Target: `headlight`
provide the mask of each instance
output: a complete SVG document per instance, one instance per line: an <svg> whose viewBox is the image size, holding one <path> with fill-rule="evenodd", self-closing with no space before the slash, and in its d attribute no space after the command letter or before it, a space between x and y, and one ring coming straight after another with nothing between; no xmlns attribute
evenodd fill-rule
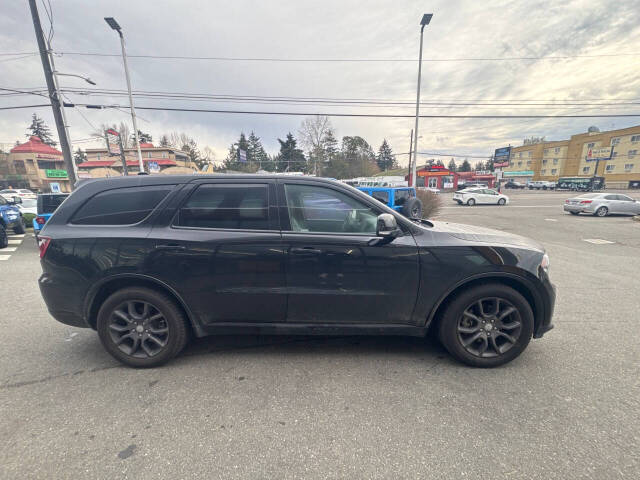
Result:
<svg viewBox="0 0 640 480"><path fill-rule="evenodd" d="M543 256L540 266L546 272L548 272L550 263L549 256L545 253Z"/></svg>

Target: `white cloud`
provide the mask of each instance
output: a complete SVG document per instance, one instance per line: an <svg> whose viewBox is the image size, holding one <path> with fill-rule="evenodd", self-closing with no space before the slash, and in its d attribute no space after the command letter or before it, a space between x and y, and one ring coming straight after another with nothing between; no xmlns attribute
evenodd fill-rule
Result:
<svg viewBox="0 0 640 480"><path fill-rule="evenodd" d="M56 51L119 53L118 38L103 21L104 16L115 16L124 29L130 54L246 57L323 58L417 58L420 17L426 7L435 14L425 33L424 59L475 57L592 55L640 51L640 28L635 1L540 1L534 2L451 0L430 3L386 1L178 2L125 1L95 2L52 0L55 30L53 44ZM134 90L277 96L393 99L414 100L417 61L379 63L333 62L224 62L201 60L130 59ZM510 61L424 62L422 100L611 99L640 98L640 80L636 73L639 56ZM640 123L639 117L623 119L421 119L419 150L487 155L499 146L518 143L528 135L559 139L584 130L593 123L605 129ZM155 135L176 130L191 133L201 145L210 145L221 159L240 132L256 131L270 152L277 150L277 138L298 130L301 117L141 111L140 128ZM338 135L362 135L376 148L387 137L395 152L407 152L413 119L333 118ZM415 107L365 108L337 106L267 105L138 99L136 105L186 106L196 108L293 111L372 112L412 114ZM0 42L3 52L37 51L27 2L9 2L0 18ZM119 57L66 56L56 58L58 70L89 75L103 89L122 89L126 87ZM44 86L40 57L35 56L10 62L0 57L3 74L0 86L16 88ZM492 106L455 108L421 108L423 114L514 114L577 113L582 110L542 106L501 109ZM23 138L32 110L1 111L0 116L0 143ZM127 114L116 111L82 110L93 125L127 120ZM93 130L75 111L68 111L72 138L86 138ZM0 106L41 103L39 96L21 97L0 97ZM638 108L602 106L582 112L639 112ZM126 98L94 97L91 102L127 104ZM85 87L81 80L64 79L66 87ZM42 108L37 112L53 125L51 111ZM86 102L86 97L73 95L74 102ZM41 6L42 25L49 26Z"/></svg>

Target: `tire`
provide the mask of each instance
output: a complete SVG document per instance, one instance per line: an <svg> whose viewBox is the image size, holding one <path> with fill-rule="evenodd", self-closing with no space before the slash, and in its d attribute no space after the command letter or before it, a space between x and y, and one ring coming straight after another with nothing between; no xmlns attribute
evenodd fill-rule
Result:
<svg viewBox="0 0 640 480"><path fill-rule="evenodd" d="M527 300L519 293L510 287L500 284L488 284L471 288L459 294L450 302L441 318L438 332L441 343L454 358L470 366L484 368L496 367L510 362L523 352L532 338L534 326L533 312ZM513 312L506 315L507 322L503 323L497 317L512 308ZM483 311L489 316L481 316L482 311L478 310L478 301L482 301ZM475 320L467 316L464 312L475 312ZM468 342L479 333L478 338L464 346L463 341ZM497 309L497 315L492 312L496 304L502 309ZM467 332L459 332L464 328ZM486 344L485 351L481 348ZM498 299L500 303L493 303Z"/></svg>
<svg viewBox="0 0 640 480"><path fill-rule="evenodd" d="M608 212L608 208L603 206L601 207L599 207L594 213L594 215L599 217L603 217L607 216Z"/></svg>
<svg viewBox="0 0 640 480"><path fill-rule="evenodd" d="M6 248L8 245L8 239L5 227L1 224L0 225L0 249Z"/></svg>
<svg viewBox="0 0 640 480"><path fill-rule="evenodd" d="M138 368L147 368L160 366L176 356L186 345L189 335L189 328L183 312L170 297L157 291L141 287L130 287L118 291L107 298L100 308L97 319L97 330L101 342L109 354L125 365ZM160 320L153 320L158 314L162 315ZM128 305L133 305L134 316L132 310ZM121 342L117 343L118 338Z"/></svg>
<svg viewBox="0 0 640 480"><path fill-rule="evenodd" d="M407 200L403 206L403 214L407 217L413 219L421 219L423 210L422 206L422 202L418 198L412 197Z"/></svg>
<svg viewBox="0 0 640 480"><path fill-rule="evenodd" d="M455 201L459 204L457 205L462 205L462 201L458 200Z"/></svg>
<svg viewBox="0 0 640 480"><path fill-rule="evenodd" d="M15 234L24 234L25 232L25 228L22 217L21 218L19 224L14 227L13 230Z"/></svg>
<svg viewBox="0 0 640 480"><path fill-rule="evenodd" d="M504 206L506 204L506 200L504 198L500 198L502 199L499 199L497 203L499 204L497 205Z"/></svg>
<svg viewBox="0 0 640 480"><path fill-rule="evenodd" d="M579 215L579 212L571 211L570 210L570 214L575 215Z"/></svg>
<svg viewBox="0 0 640 480"><path fill-rule="evenodd" d="M470 206L474 206L476 203L475 199L471 198L467 201L467 205Z"/></svg>

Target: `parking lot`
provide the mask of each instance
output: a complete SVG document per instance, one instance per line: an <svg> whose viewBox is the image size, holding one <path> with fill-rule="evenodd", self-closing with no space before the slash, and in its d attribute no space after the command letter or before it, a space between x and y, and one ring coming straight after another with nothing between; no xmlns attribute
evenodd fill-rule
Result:
<svg viewBox="0 0 640 480"><path fill-rule="evenodd" d="M49 317L36 285L40 269L33 235L11 237L9 250L0 250L2 313L0 317L0 478L398 478L599 479L640 478L640 223L625 217L572 216L562 212L562 204L571 192L506 191L511 198L510 206L457 206L449 194L442 194L443 206L438 220L480 225L525 235L546 245L551 261L551 276L558 289L554 329L541 340L534 340L520 357L503 367L491 370L472 369L455 362L435 342L414 338L382 337L221 337L195 340L180 357L160 369L136 370L123 367L104 352L94 331L63 326Z"/></svg>

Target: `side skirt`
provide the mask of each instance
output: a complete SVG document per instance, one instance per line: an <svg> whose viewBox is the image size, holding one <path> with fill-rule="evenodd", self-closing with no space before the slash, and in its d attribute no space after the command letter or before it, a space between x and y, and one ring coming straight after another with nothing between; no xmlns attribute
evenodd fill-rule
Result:
<svg viewBox="0 0 640 480"><path fill-rule="evenodd" d="M249 323L236 322L232 323L218 323L211 325L202 325L202 336L218 334L257 335L383 335L414 336L418 337L426 335L429 327L391 324L340 324L302 323L298 324L282 323Z"/></svg>

